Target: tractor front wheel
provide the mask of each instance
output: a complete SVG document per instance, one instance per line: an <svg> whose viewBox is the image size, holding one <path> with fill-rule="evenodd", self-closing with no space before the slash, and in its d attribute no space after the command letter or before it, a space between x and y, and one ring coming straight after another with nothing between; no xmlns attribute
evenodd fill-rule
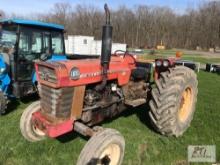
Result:
<svg viewBox="0 0 220 165"><path fill-rule="evenodd" d="M156 82L156 87L152 91L152 98L150 102L150 107L151 109L149 113L151 119L153 124L158 132L165 135L171 136L175 136L177 137L182 135L186 130L189 126L193 117L194 112L197 99L197 94L198 90L197 87L198 83L195 72L188 68L181 66L177 66L174 68L170 68L167 72L161 73L160 78Z"/></svg>
<svg viewBox="0 0 220 165"><path fill-rule="evenodd" d="M39 141L44 139L45 137L45 133L37 128L38 127L34 126L31 120L32 116L33 113L39 111L40 109L40 103L41 102L37 101L33 103L26 108L23 113L20 120L20 129L22 134L25 139L31 142Z"/></svg>
<svg viewBox="0 0 220 165"><path fill-rule="evenodd" d="M113 129L105 129L99 132L98 132L94 135L91 138L87 143L81 152L77 162L77 165L88 164L102 164L115 165L119 165L122 163L124 155L125 146L125 142L123 136L117 131Z"/></svg>

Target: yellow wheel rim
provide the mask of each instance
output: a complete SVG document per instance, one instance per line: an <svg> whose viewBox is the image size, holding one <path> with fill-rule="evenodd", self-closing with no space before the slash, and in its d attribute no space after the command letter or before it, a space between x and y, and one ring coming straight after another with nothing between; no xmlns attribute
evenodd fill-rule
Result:
<svg viewBox="0 0 220 165"><path fill-rule="evenodd" d="M182 95L180 108L178 114L179 119L181 122L185 122L189 116L191 112L192 108L193 96L192 89L191 87L187 87L183 92Z"/></svg>
<svg viewBox="0 0 220 165"><path fill-rule="evenodd" d="M106 161L110 164L108 165L117 165L120 159L120 147L116 144L111 144L109 145L104 149L99 158L100 161L101 159L101 162L100 163L104 161L105 163Z"/></svg>

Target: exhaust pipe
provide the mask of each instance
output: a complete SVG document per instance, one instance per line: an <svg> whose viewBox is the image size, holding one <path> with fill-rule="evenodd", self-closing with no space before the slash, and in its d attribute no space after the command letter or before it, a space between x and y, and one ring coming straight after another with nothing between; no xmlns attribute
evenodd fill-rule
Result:
<svg viewBox="0 0 220 165"><path fill-rule="evenodd" d="M106 85L108 76L107 78L107 76L109 67L109 65L111 58L112 40L112 35L113 27L111 26L110 19L110 12L108 7L106 3L104 6L106 18L106 22L104 26L103 25L102 34L102 42L101 57L102 75L102 82L101 84L96 86L96 90L99 91L103 90Z"/></svg>
<svg viewBox="0 0 220 165"><path fill-rule="evenodd" d="M104 67L106 63L108 67L108 64L109 66L111 56L112 42L112 34L113 28L110 23L110 12L108 8L107 4L105 4L104 9L105 9L106 19L106 23L103 27L102 34L102 42L101 59L101 63L102 67Z"/></svg>

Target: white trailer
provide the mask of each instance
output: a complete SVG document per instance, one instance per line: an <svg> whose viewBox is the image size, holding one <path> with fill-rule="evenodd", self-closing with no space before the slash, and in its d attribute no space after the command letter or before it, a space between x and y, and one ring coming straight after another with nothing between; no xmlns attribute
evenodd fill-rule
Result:
<svg viewBox="0 0 220 165"><path fill-rule="evenodd" d="M101 55L101 53L102 41L100 40L94 40L93 43L92 47L92 51L91 54L94 55Z"/></svg>
<svg viewBox="0 0 220 165"><path fill-rule="evenodd" d="M69 54L74 54L87 55L91 54L93 41L94 41L94 37L90 36L68 36L67 40L65 41L66 47L66 53Z"/></svg>
<svg viewBox="0 0 220 165"><path fill-rule="evenodd" d="M102 44L101 40L94 40L94 37L90 36L79 36L69 35L67 39L65 40L66 52L67 54L71 54L88 55L101 55L101 50ZM117 43L112 43L112 53L113 53L117 50L127 51L126 50L127 44Z"/></svg>
<svg viewBox="0 0 220 165"><path fill-rule="evenodd" d="M92 50L91 54L94 55L101 55L101 50L102 44L101 40L94 40L92 48ZM112 43L112 53L113 53L118 50L126 51L127 44L126 46L126 44L118 43Z"/></svg>
<svg viewBox="0 0 220 165"><path fill-rule="evenodd" d="M113 43L112 46L112 53L113 53L118 50L126 51L127 45L126 44L118 43Z"/></svg>

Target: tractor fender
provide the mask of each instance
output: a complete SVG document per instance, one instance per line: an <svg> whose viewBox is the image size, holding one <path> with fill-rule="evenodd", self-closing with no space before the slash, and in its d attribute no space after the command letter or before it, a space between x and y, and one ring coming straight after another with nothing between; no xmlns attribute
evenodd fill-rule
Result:
<svg viewBox="0 0 220 165"><path fill-rule="evenodd" d="M32 83L35 84L37 83L37 79L36 72L35 69L32 75Z"/></svg>
<svg viewBox="0 0 220 165"><path fill-rule="evenodd" d="M5 94L6 93L9 85L11 81L11 79L8 74L7 71L7 66L5 62L4 58L2 54L0 54L0 75L0 81L2 82L0 86L1 92L2 90ZM1 70L5 70L3 71L1 71Z"/></svg>
<svg viewBox="0 0 220 165"><path fill-rule="evenodd" d="M1 90L5 93L6 93L9 85L11 81L11 80L8 74L7 74L1 78L0 79L2 82L1 86Z"/></svg>

